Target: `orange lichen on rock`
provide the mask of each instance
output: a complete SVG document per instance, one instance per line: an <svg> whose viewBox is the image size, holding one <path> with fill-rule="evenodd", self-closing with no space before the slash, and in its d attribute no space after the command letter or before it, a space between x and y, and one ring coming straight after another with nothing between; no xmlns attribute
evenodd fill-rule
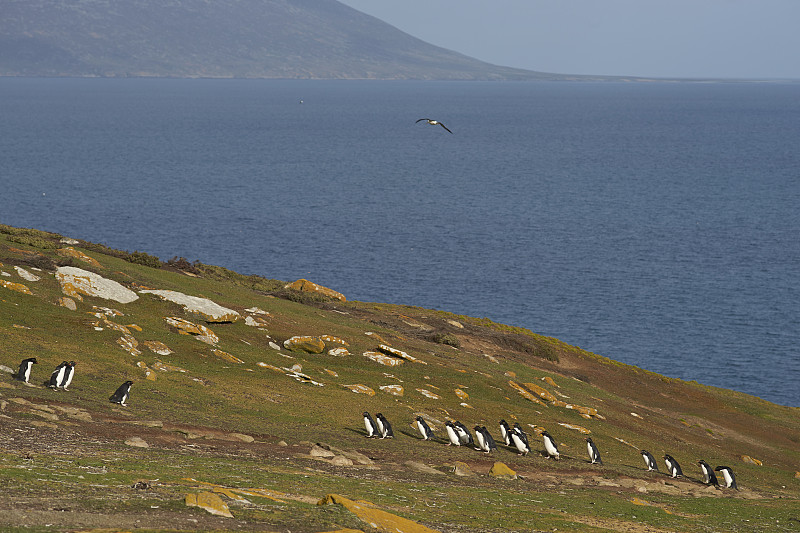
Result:
<svg viewBox="0 0 800 533"><path fill-rule="evenodd" d="M330 298L337 299L344 302L346 299L344 295L338 292L310 281L304 279L300 279L287 285L283 288L304 292L312 292L320 294Z"/></svg>
<svg viewBox="0 0 800 533"><path fill-rule="evenodd" d="M318 505L335 504L341 505L375 530L384 533L437 533L437 531L410 520L387 512L377 508L372 503L364 501L354 501L336 494L329 494L317 503Z"/></svg>
<svg viewBox="0 0 800 533"><path fill-rule="evenodd" d="M4 280L0 280L0 286L13 291L18 292L29 295L34 295L26 285L19 283L9 282Z"/></svg>
<svg viewBox="0 0 800 533"><path fill-rule="evenodd" d="M367 394L369 396L373 396L377 393L371 388L362 384L352 384L350 385L342 385L343 387L348 389L355 393L363 394Z"/></svg>
<svg viewBox="0 0 800 533"><path fill-rule="evenodd" d="M177 329L179 334L195 336L199 340L212 344L219 342L219 338L213 333L213 331L203 325L195 324L179 317L165 317L165 321L174 328Z"/></svg>
<svg viewBox="0 0 800 533"><path fill-rule="evenodd" d="M62 256L74 258L93 266L98 268L102 268L102 265L98 261L82 252L71 247L66 247L57 250L57 253Z"/></svg>
<svg viewBox="0 0 800 533"><path fill-rule="evenodd" d="M218 357L229 362L243 364L244 361L228 353L218 349L212 349L212 353Z"/></svg>
<svg viewBox="0 0 800 533"><path fill-rule="evenodd" d="M311 354L320 354L324 352L325 348L325 344L319 337L309 336L294 336L284 341L283 346L288 350L295 352L303 352Z"/></svg>
<svg viewBox="0 0 800 533"><path fill-rule="evenodd" d="M512 380L509 380L509 385L517 391L521 395L527 399L533 402L538 404L545 405L539 398L523 387Z"/></svg>
<svg viewBox="0 0 800 533"><path fill-rule="evenodd" d="M522 385L531 392L535 394L544 400L550 402L554 402L557 398L551 393L542 387L534 383L525 383Z"/></svg>

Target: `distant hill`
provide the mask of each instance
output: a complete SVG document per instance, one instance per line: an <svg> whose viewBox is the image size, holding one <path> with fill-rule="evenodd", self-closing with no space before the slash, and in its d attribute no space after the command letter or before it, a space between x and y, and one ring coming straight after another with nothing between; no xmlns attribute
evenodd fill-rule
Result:
<svg viewBox="0 0 800 533"><path fill-rule="evenodd" d="M563 76L496 66L421 41L375 18L331 0L0 0L0 76L151 77L378 79L559 79Z"/></svg>

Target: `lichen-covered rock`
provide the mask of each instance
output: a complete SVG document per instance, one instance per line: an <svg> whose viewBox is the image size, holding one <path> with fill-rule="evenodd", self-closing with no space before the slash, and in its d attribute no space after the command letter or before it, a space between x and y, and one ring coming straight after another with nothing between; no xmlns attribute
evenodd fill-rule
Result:
<svg viewBox="0 0 800 533"><path fill-rule="evenodd" d="M156 354L164 356L172 354L173 352L170 348L163 343L159 341L148 340L150 341L144 341L142 344Z"/></svg>
<svg viewBox="0 0 800 533"><path fill-rule="evenodd" d="M18 292L29 295L33 295L32 291L25 285L20 283L16 283L3 280L0 280L0 286L13 291Z"/></svg>
<svg viewBox="0 0 800 533"><path fill-rule="evenodd" d="M346 299L344 295L338 292L310 281L304 279L301 279L286 285L285 288L303 292L311 292L323 295L330 298L337 299L344 302Z"/></svg>
<svg viewBox="0 0 800 533"><path fill-rule="evenodd" d="M522 385L531 392L535 394L545 401L552 402L558 399L551 393L542 387L536 384L532 383L525 383Z"/></svg>
<svg viewBox="0 0 800 533"><path fill-rule="evenodd" d="M437 531L410 520L387 512L376 508L371 502L359 501L354 501L336 494L329 494L317 503L318 505L333 504L341 505L354 514L361 520L369 525L376 530L382 533L437 533Z"/></svg>
<svg viewBox="0 0 800 533"><path fill-rule="evenodd" d="M554 387L559 387L551 377L547 376L543 377L542 376L541 380L544 381L550 385Z"/></svg>
<svg viewBox="0 0 800 533"><path fill-rule="evenodd" d="M170 290L154 290L147 289L139 290L140 294L153 294L163 299L177 304L183 306L186 311L198 314L203 317L206 322L213 323L225 323L234 322L240 318L239 312L226 308L206 298L197 297Z"/></svg>
<svg viewBox="0 0 800 533"><path fill-rule="evenodd" d="M400 358L409 361L424 364L428 364L416 358L403 351L389 346L384 344L380 344L378 348L380 352Z"/></svg>
<svg viewBox="0 0 800 533"><path fill-rule="evenodd" d="M201 508L214 515L232 518L234 518L228 507L217 494L207 491L196 494L187 494L185 498L185 504L190 507L192 506Z"/></svg>
<svg viewBox="0 0 800 533"><path fill-rule="evenodd" d="M102 268L102 266L98 261L82 252L71 247L66 247L58 250L57 251L58 254L65 257L69 257L77 259L92 266L99 268Z"/></svg>
<svg viewBox="0 0 800 533"><path fill-rule="evenodd" d="M376 394L374 390L366 385L360 384L354 384L350 385L341 385L355 393L366 394L369 396L373 396Z"/></svg>
<svg viewBox="0 0 800 533"><path fill-rule="evenodd" d="M469 399L469 395L466 392L461 389L457 388L454 392L460 399L465 400Z"/></svg>
<svg viewBox="0 0 800 533"><path fill-rule="evenodd" d="M133 356L141 355L141 351L138 348L138 341L131 335L124 335L117 339L117 343L121 348L129 353Z"/></svg>
<svg viewBox="0 0 800 533"><path fill-rule="evenodd" d="M218 349L212 349L212 353L218 357L229 362L241 364L245 362L244 361L228 353Z"/></svg>
<svg viewBox="0 0 800 533"><path fill-rule="evenodd" d="M512 380L509 380L509 385L517 391L521 395L527 399L533 402L538 404L545 405L539 398L529 391L523 387Z"/></svg>
<svg viewBox="0 0 800 533"><path fill-rule="evenodd" d="M581 426L565 423L558 423L560 426L577 431L583 434L589 434L592 432L589 430Z"/></svg>
<svg viewBox="0 0 800 533"><path fill-rule="evenodd" d="M115 281L107 279L95 273L75 267L64 266L57 269L55 275L60 284L62 292L67 296L75 298L82 301L83 296L97 297L126 304L138 300L138 295Z"/></svg>
<svg viewBox="0 0 800 533"><path fill-rule="evenodd" d="M156 375L147 365L144 361L137 361L137 367L141 368L144 371L146 380L155 381L156 379Z"/></svg>
<svg viewBox="0 0 800 533"><path fill-rule="evenodd" d="M456 476L467 477L472 477L476 476L475 472L471 469L469 465L465 463L460 461L456 461L453 468L453 472Z"/></svg>
<svg viewBox="0 0 800 533"><path fill-rule="evenodd" d="M363 355L368 358L380 364L387 366L397 366L402 364L405 362L401 359L398 359L394 357L389 356L379 352L367 351Z"/></svg>
<svg viewBox="0 0 800 533"><path fill-rule="evenodd" d="M394 384L386 385L378 387L383 391L390 394L397 396L404 396L404 388L400 385Z"/></svg>
<svg viewBox="0 0 800 533"><path fill-rule="evenodd" d="M432 399L440 399L442 398L438 395L426 389L419 388L415 389L422 395Z"/></svg>
<svg viewBox="0 0 800 533"><path fill-rule="evenodd" d="M195 324L179 317L164 317L167 324L178 330L178 333L186 335L191 335L204 342L214 345L219 342L219 338L215 335L213 331L203 325Z"/></svg>
<svg viewBox="0 0 800 533"><path fill-rule="evenodd" d="M741 459L744 463L757 465L758 466L763 466L763 462L761 460L750 457L752 456L747 455L743 455L742 454Z"/></svg>
<svg viewBox="0 0 800 533"><path fill-rule="evenodd" d="M340 357L347 356L351 355L347 348L343 347L339 347L333 348L328 351L328 355Z"/></svg>
<svg viewBox="0 0 800 533"><path fill-rule="evenodd" d="M324 352L325 348L325 344L319 337L307 336L295 336L283 341L284 348L293 352L303 352L311 354L320 354Z"/></svg>
<svg viewBox="0 0 800 533"><path fill-rule="evenodd" d="M502 462L496 462L489 471L489 475L501 479L517 479L517 473Z"/></svg>

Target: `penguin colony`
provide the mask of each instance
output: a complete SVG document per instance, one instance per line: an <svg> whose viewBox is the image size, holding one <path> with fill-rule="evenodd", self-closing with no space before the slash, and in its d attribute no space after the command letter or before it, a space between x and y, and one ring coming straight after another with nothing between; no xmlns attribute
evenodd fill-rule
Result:
<svg viewBox="0 0 800 533"><path fill-rule="evenodd" d="M446 446L466 446L488 454L498 448L486 426L474 425L475 438L465 425L458 421L448 420L444 423L447 437ZM516 450L519 456L526 456L531 450L527 434L517 422L512 428L505 420L500 420L499 425L502 442L509 448ZM720 472L723 478L725 487L739 490L732 469L727 466L718 466L713 469L704 459L697 462L703 473L703 484L722 488L714 472ZM389 438L394 436L389 422L382 413L377 413L374 421L369 412L364 412L363 417L367 437ZM560 460L561 456L554 438L546 430L541 435L544 448L543 455L554 460ZM433 431L422 416L417 415L412 425L419 431L422 440L431 441L437 440ZM585 440L590 464L604 465L598 448L589 436ZM673 478L683 477L683 473L678 461L666 453L663 457L669 475ZM640 450L648 471L660 472L655 459L647 450Z"/></svg>
<svg viewBox="0 0 800 533"><path fill-rule="evenodd" d="M495 441L486 426L474 425L475 437L462 422L448 420L445 424L448 446L466 446L488 454L498 449ZM531 451L528 436L516 421L512 428L504 419L499 424L501 437L506 446L516 450L518 455L525 456ZM367 438L377 437L381 439L395 438L391 424L382 413L376 413L374 420L368 411L362 414ZM718 466L714 469L703 459L696 463L702 468L704 484L721 487L715 473L720 471L726 487L739 490L733 470L727 466ZM45 385L55 390L67 390L75 374L76 361L63 361L54 370ZM34 357L22 360L13 378L29 384L33 365L39 363ZM110 402L125 406L128 399L133 382L129 380L120 385L109 398ZM544 455L555 460L561 459L555 439L546 431L541 433L544 447ZM421 436L422 440L435 440L435 434L422 416L417 416L414 424ZM592 438L586 437L589 464L603 464L599 451ZM683 477L682 470L678 462L670 455L663 456L669 474L672 478ZM655 458L646 450L640 450L647 470L659 472Z"/></svg>
<svg viewBox="0 0 800 533"><path fill-rule="evenodd" d="M75 373L76 361L63 361L54 369L48 381L43 384L55 390L62 390L67 391L74 377ZM31 373L33 364L38 364L38 360L34 357L22 360L19 366L18 371L14 374L14 378L25 383L30 383ZM125 406L130 392L132 381L126 381L110 396L109 401Z"/></svg>

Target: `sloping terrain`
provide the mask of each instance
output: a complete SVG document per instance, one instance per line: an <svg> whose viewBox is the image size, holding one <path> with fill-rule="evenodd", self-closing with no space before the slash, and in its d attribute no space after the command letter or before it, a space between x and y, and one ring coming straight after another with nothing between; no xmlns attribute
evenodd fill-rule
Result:
<svg viewBox="0 0 800 533"><path fill-rule="evenodd" d="M284 287L285 283L179 259L164 263L146 253L121 251L44 232L0 226L0 366L0 439L0 527L4 531L173 530L332 531L384 531L799 531L800 519L800 409L779 406L744 394L673 379L628 366L522 329L416 307L344 301L333 292L304 292ZM445 421L487 426L498 447L488 455L467 446L448 446ZM740 490L703 485L699 459L734 469ZM499 420L520 424L530 438L531 453L523 457L501 441ZM393 426L395 438L366 438L362 412L383 413ZM67 391L46 386L52 372L61 361L75 361L75 376ZM12 377L22 359L36 357L29 384ZM555 437L562 459L547 458L540 433L546 430ZM684 467L681 479L666 476L662 455L671 454ZM126 380L134 381L126 405L109 402L110 395ZM421 415L434 430L435 440L422 441L413 421ZM657 459L661 472L646 472L639 450L648 449ZM589 464L585 436L597 443L604 464ZM516 475L496 476L503 464Z"/></svg>
<svg viewBox="0 0 800 533"><path fill-rule="evenodd" d="M443 79L520 79L553 78L558 76L492 65L421 41L377 19L332 0L169 0L83 0L79 2L59 0L3 0L0 4L0 76L48 76L256 78Z"/></svg>

